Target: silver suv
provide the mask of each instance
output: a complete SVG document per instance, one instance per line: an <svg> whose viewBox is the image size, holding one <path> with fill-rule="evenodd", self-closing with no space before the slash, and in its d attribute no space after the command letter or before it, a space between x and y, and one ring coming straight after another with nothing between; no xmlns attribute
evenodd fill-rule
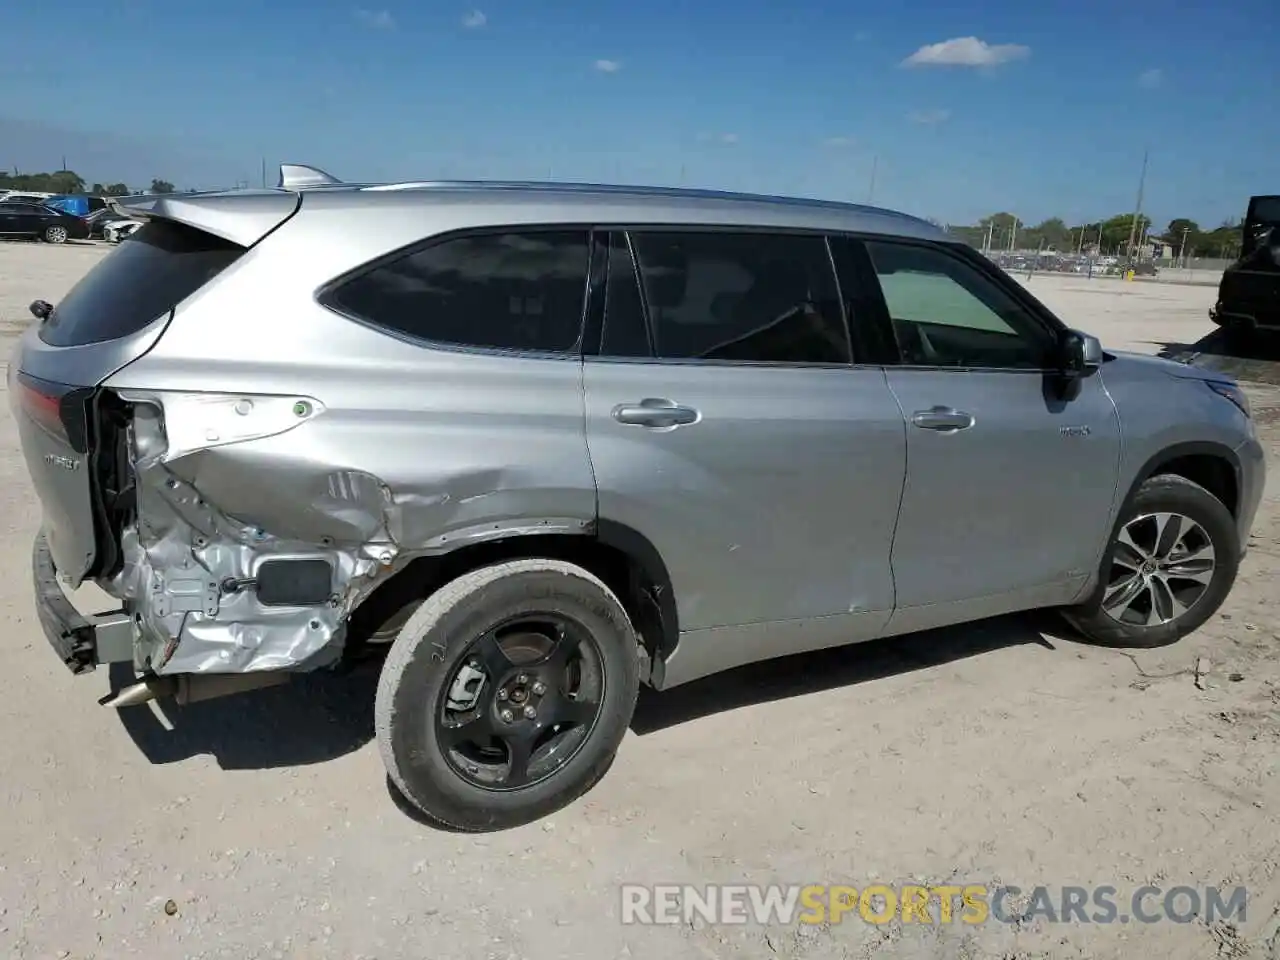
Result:
<svg viewBox="0 0 1280 960"><path fill-rule="evenodd" d="M1264 463L1243 391L1222 375L1152 358L1104 352L1097 339L1069 329L1005 273L928 223L894 212L842 204L679 190L507 183L343 184L313 168L285 166L277 190L128 198L118 206L150 221L54 306L41 302L10 366L10 393L45 521L32 560L40 619L57 654L77 674L104 663L131 662L138 680L103 699L118 708L163 695L182 702L277 682L295 672L331 667L390 639L376 695L376 736L392 781L427 816L461 829L494 829L537 819L587 791L608 767L628 726L641 682L661 690L749 662L1035 608L1059 607L1088 639L1137 648L1171 643L1205 622L1230 591L1263 486ZM119 601L119 611L77 613L63 592L89 579Z"/></svg>

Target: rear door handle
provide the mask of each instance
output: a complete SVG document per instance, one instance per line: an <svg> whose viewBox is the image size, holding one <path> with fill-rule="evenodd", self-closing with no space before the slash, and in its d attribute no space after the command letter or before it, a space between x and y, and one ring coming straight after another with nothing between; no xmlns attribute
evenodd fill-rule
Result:
<svg viewBox="0 0 1280 960"><path fill-rule="evenodd" d="M916 411L912 417L912 424L918 428L944 432L953 432L970 428L974 425L975 419L971 414L948 407L936 406L927 410Z"/></svg>
<svg viewBox="0 0 1280 960"><path fill-rule="evenodd" d="M634 404L622 404L615 407L612 412L613 418L620 423L655 428L666 428L695 423L699 418L699 412L693 408L676 404L675 402L664 398L646 398Z"/></svg>

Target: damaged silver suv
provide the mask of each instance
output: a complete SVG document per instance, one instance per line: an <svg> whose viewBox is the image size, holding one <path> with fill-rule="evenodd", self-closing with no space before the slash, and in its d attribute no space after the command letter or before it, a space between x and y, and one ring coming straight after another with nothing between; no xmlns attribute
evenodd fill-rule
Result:
<svg viewBox="0 0 1280 960"><path fill-rule="evenodd" d="M344 184L313 168L285 166L277 190L124 198L119 207L148 221L54 306L40 301L10 367L10 394L45 521L32 559L39 616L52 647L74 673L127 661L138 680L102 701L118 708L163 695L187 702L333 666L391 637L376 695L376 736L392 781L429 817L474 831L529 822L583 794L607 769L627 729L641 682L661 690L749 662L1039 607L1058 607L1092 640L1139 647L1170 643L1203 623L1229 593L1263 486L1263 462L1244 393L1221 375L1157 359L1104 352L1096 339L1069 329L998 268L926 222L890 211L832 203L648 188L500 183ZM86 616L65 593L89 579L119 601L117 610Z"/></svg>

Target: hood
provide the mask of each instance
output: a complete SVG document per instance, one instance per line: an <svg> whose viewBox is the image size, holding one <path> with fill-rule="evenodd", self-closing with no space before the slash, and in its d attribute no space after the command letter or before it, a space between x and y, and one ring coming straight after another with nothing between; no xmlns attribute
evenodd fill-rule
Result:
<svg viewBox="0 0 1280 960"><path fill-rule="evenodd" d="M1183 362L1136 352L1107 350L1107 355L1112 359L1104 366L1104 370L1117 364L1128 371L1137 372L1161 373L1179 379L1210 381L1235 384L1235 379L1224 373Z"/></svg>

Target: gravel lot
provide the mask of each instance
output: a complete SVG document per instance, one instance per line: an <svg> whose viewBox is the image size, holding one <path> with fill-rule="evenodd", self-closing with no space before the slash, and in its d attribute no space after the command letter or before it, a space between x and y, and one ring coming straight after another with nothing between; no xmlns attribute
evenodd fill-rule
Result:
<svg viewBox="0 0 1280 960"><path fill-rule="evenodd" d="M1270 451L1271 479L1239 583L1220 616L1176 647L1132 655L1076 644L1045 617L1016 617L751 668L659 696L646 696L614 769L589 796L545 822L507 833L470 837L431 830L400 810L387 791L372 737L372 671L181 708L108 712L94 702L109 689L105 671L74 679L52 656L34 618L28 552L39 518L6 403L0 417L0 603L10 628L0 651L0 783L8 813L0 822L0 956L11 958L528 958L779 958L1280 957L1280 777L1275 776L1280 748L1280 590L1280 389L1259 386L1252 396ZM1124 896L1142 884L1248 886L1248 918L1240 924L869 925L855 919L831 927L625 926L619 923L619 883L847 883L859 888L873 880L1033 885L1111 884ZM1113 347L1153 351L1205 335L1213 288L1037 276L1028 285L1045 302ZM0 243L0 325L7 357L32 298L57 299L106 248ZM1197 689L1191 671L1199 655L1211 664L1206 690Z"/></svg>

